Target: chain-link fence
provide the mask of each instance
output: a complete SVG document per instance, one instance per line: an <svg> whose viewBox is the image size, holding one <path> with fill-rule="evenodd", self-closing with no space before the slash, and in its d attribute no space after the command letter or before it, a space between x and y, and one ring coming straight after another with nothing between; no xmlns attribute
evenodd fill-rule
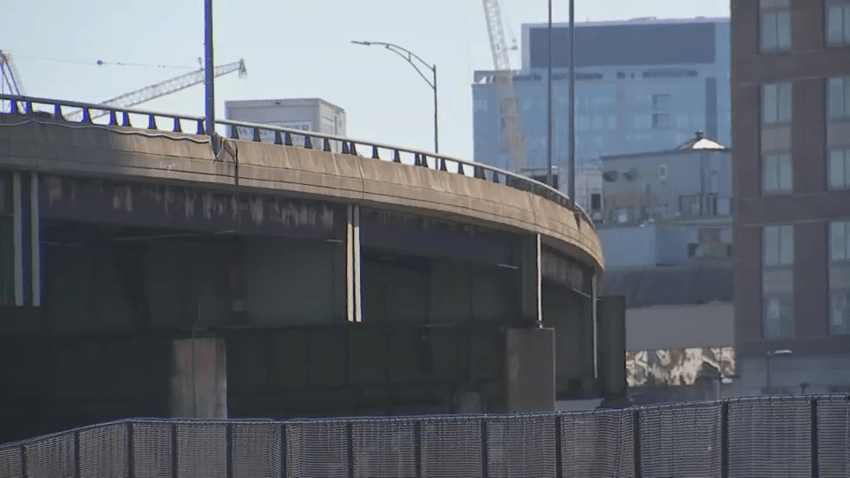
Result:
<svg viewBox="0 0 850 478"><path fill-rule="evenodd" d="M113 422L0 446L0 478L131 477L187 477L210 478L251 477L325 478L436 477L615 477L619 478L744 477L850 477L850 396L799 397L730 399L725 401L590 412L519 415L434 416L401 418L369 418L285 421L245 421L129 420Z"/></svg>

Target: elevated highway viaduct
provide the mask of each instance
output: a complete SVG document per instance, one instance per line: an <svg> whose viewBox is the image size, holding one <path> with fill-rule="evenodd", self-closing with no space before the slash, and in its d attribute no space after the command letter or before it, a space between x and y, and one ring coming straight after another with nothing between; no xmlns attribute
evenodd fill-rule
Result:
<svg viewBox="0 0 850 478"><path fill-rule="evenodd" d="M596 297L596 285L604 263L592 222L561 195L544 185L499 170L421 152L341 138L257 125L221 123L223 135L191 134L204 119L134 111L112 111L107 124L63 121L67 111L95 106L55 100L18 98L0 117L0 371L2 378L0 426L4 441L117 418L138 416L239 417L298 417L552 410L556 400L623 396L625 383L622 301Z"/></svg>

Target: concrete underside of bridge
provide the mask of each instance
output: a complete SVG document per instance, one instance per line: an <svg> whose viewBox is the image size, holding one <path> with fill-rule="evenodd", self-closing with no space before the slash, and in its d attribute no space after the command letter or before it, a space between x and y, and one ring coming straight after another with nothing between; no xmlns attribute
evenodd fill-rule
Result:
<svg viewBox="0 0 850 478"><path fill-rule="evenodd" d="M623 350L619 350L618 313L596 314L594 278L600 265L583 256L578 260L537 232L508 227L491 227L444 214L425 214L367 202L168 181L17 167L0 170L0 305L0 411L0 442L117 418L140 416L320 417L349 415L527 411L552 409L555 400L619 394ZM0 159L23 160L5 147L0 133Z"/></svg>

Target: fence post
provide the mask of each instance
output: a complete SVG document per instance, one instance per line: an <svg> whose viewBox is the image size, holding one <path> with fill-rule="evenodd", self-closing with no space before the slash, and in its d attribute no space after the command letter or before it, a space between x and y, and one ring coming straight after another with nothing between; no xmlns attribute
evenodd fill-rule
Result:
<svg viewBox="0 0 850 478"><path fill-rule="evenodd" d="M134 437L133 435L134 425L132 421L127 423L127 452L128 478L135 478L134 447Z"/></svg>
<svg viewBox="0 0 850 478"><path fill-rule="evenodd" d="M74 474L75 478L81 478L82 474L81 470L80 443L80 435L79 431L74 431L73 434L74 460Z"/></svg>
<svg viewBox="0 0 850 478"><path fill-rule="evenodd" d="M811 400L811 423L810 427L811 431L811 474L812 478L819 478L819 464L818 421L818 403L817 399L813 398Z"/></svg>
<svg viewBox="0 0 850 478"><path fill-rule="evenodd" d="M20 448L21 456L21 476L24 478L28 478L27 456L26 445L21 443L21 450Z"/></svg>
<svg viewBox="0 0 850 478"><path fill-rule="evenodd" d="M178 439L178 427L176 423L171 425L171 456L172 474L172 478L179 478L179 468Z"/></svg>
<svg viewBox="0 0 850 478"><path fill-rule="evenodd" d="M641 438L640 427L640 412L636 410L632 412L633 420L633 442L634 474L635 478L641 478L642 476Z"/></svg>
<svg viewBox="0 0 850 478"><path fill-rule="evenodd" d="M482 418L480 424L481 433L482 473L482 477L488 477L489 473L489 463L488 440L487 423L486 418Z"/></svg>
<svg viewBox="0 0 850 478"><path fill-rule="evenodd" d="M226 478L233 478L234 475L233 470L233 437L232 435L233 431L232 424L228 423L225 426L225 440Z"/></svg>
<svg viewBox="0 0 850 478"><path fill-rule="evenodd" d="M280 458L281 478L287 478L288 474L287 466L287 429L286 424L282 423L280 427Z"/></svg>
<svg viewBox="0 0 850 478"><path fill-rule="evenodd" d="M346 427L347 456L348 458L348 478L354 478L355 474L355 464L353 436L353 423L350 421L348 421Z"/></svg>
<svg viewBox="0 0 850 478"><path fill-rule="evenodd" d="M729 478L730 474L729 467L729 411L729 403L726 399L721 406L721 478Z"/></svg>
<svg viewBox="0 0 850 478"><path fill-rule="evenodd" d="M414 449L415 457L414 455L415 463L415 478L421 478L423 474L422 465L422 447L421 424L421 420L417 419L414 423Z"/></svg>
<svg viewBox="0 0 850 478"><path fill-rule="evenodd" d="M555 442L556 452L555 456L556 470L556 478L563 478L563 467L562 444L562 418L560 413L555 416Z"/></svg>

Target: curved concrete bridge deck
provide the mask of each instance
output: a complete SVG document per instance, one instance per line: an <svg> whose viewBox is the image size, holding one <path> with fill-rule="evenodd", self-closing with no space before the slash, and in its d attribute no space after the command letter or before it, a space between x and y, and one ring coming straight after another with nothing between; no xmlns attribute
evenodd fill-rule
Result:
<svg viewBox="0 0 850 478"><path fill-rule="evenodd" d="M179 117L160 113L140 114L149 129L139 129L117 125L96 125L84 119L82 123L60 121L51 113L22 114L3 118L4 127L0 132L0 155L6 165L50 173L77 174L127 179L192 183L214 188L232 189L237 186L247 192L283 194L370 205L386 209L489 226L514 232L540 234L544 243L580 259L590 267L599 270L603 269L603 258L593 224L581 208L569 209L566 196L542 183L492 167L420 151L315 133L308 136L315 147L304 147L304 131L229 121L217 122L238 135L240 130L251 139L221 139L217 158L212 152L208 136L181 132L183 124L201 122L203 118ZM287 143L295 135L299 145L271 144L260 141L276 134L280 143ZM28 104L51 106L76 103L42 99ZM173 126L158 134L151 134L157 123ZM325 151L341 143L344 153ZM372 157L363 157L356 149L367 150ZM403 164L407 160L421 166Z"/></svg>
<svg viewBox="0 0 850 478"><path fill-rule="evenodd" d="M0 183L12 199L0 207L0 245L12 253L0 282L0 314L12 318L0 324L0 361L27 365L11 381L9 439L109 419L138 416L277 417L449 412L553 410L555 399L613 396L624 394L623 325L617 307L596 299L596 282L605 265L592 222L561 193L541 183L494 168L423 151L263 125L218 121L222 135L205 136L202 118L113 108L102 125L88 119L100 105L0 95L7 108L0 116ZM195 383L196 343L182 340L203 333L205 363L217 372ZM64 121L63 115L82 108L82 122ZM36 384L33 377L50 377L48 386Z"/></svg>

